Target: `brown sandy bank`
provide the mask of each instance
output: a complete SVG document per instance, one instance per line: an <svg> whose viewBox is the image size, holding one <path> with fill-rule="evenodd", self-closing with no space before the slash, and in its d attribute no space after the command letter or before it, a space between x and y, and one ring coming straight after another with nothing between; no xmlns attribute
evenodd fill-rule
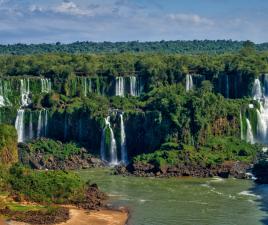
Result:
<svg viewBox="0 0 268 225"><path fill-rule="evenodd" d="M125 225L127 221L128 217L128 213L124 211L118 211L114 210L104 209L97 211L92 211L88 212L84 210L75 208L71 208L70 210L70 214L71 218L67 222L58 224L55 225ZM12 221L6 224L13 225L30 225L26 223ZM0 225L2 225L1 222Z"/></svg>

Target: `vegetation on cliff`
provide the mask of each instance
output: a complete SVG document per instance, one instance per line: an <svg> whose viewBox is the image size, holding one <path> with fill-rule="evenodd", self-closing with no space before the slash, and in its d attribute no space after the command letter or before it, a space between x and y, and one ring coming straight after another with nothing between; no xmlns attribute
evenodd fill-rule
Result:
<svg viewBox="0 0 268 225"><path fill-rule="evenodd" d="M1 125L0 126L0 162L1 166L6 165L10 165L17 162L18 161L18 157L17 138L17 134L16 129L12 126L3 124Z"/></svg>

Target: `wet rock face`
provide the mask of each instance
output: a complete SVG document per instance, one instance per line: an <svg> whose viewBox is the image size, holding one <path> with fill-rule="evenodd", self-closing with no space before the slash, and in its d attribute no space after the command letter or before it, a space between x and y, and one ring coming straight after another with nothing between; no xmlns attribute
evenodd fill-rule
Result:
<svg viewBox="0 0 268 225"><path fill-rule="evenodd" d="M247 178L246 172L252 167L250 165L242 162L238 162L230 161L231 162L226 162L220 165L215 166L211 167L207 167L199 165L182 164L171 166L166 165L164 166L158 167L152 164L144 163L139 162L130 164L126 167L122 165L115 167L115 174L126 175L132 175L144 177L158 176L159 177L181 177L185 176L198 177L207 177L218 176L223 178L227 178L231 176L236 178L243 179Z"/></svg>

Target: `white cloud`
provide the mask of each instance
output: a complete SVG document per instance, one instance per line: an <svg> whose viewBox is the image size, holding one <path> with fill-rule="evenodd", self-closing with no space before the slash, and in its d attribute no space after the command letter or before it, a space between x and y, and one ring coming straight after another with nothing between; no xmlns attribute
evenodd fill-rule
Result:
<svg viewBox="0 0 268 225"><path fill-rule="evenodd" d="M180 24L198 25L213 25L214 23L213 21L207 18L199 16L200 15L194 14L190 14L178 13L176 14L169 14L168 16L171 20L176 22Z"/></svg>
<svg viewBox="0 0 268 225"><path fill-rule="evenodd" d="M70 1L63 1L60 5L56 6L53 10L54 12L68 14L79 16L92 16L93 14L93 12L91 10L87 9L83 9L76 5L74 2Z"/></svg>

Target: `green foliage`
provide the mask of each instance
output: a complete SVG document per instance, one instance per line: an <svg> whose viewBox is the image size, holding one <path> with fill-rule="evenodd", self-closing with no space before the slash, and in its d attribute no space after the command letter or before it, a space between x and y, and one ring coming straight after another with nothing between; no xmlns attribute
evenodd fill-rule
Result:
<svg viewBox="0 0 268 225"><path fill-rule="evenodd" d="M28 45L24 44L6 45L0 45L0 54L34 54L55 52L76 53L100 53L109 52L107 53L115 52L119 53L126 52L151 52L180 53L186 53L190 54L197 53L205 53L203 52L214 54L226 52L231 52L236 51L242 48L247 42L241 42L229 40L223 40L209 41L211 40L200 41L196 40L192 41L163 41L156 42L141 42L137 41L127 42L103 42L99 43L93 42L77 42L70 44L64 44L60 43L52 44L34 44ZM259 50L268 50L267 43L256 45ZM94 67L92 68L91 64L80 67L90 72L94 71ZM41 70L42 66L37 66L35 70Z"/></svg>
<svg viewBox="0 0 268 225"><path fill-rule="evenodd" d="M44 153L48 156L46 157L53 156L56 158L63 160L69 158L70 156L79 154L81 151L80 147L73 143L68 143L64 144L59 141L55 141L51 139L40 139L33 141L28 144L30 152L35 153L37 152Z"/></svg>
<svg viewBox="0 0 268 225"><path fill-rule="evenodd" d="M8 182L10 186L12 191L14 192L23 199L24 199L36 202L47 203L68 203L80 193L83 193L85 183L74 173L62 171L35 171L25 168L21 166L13 166L10 170L10 174L8 178Z"/></svg>
<svg viewBox="0 0 268 225"><path fill-rule="evenodd" d="M251 145L245 142L233 137L210 138L206 144L198 147L183 145L181 149L173 149L164 150L164 149L148 154L142 154L133 158L134 162L138 162L149 163L153 164L157 166L162 166L167 165L172 166L182 164L209 166L221 164L225 161L243 161L248 163L252 163L260 149L258 146ZM165 144L166 145L171 146L170 142Z"/></svg>
<svg viewBox="0 0 268 225"><path fill-rule="evenodd" d="M17 133L16 129L12 126L4 124L0 125L0 163L3 165L10 165L17 162L18 160L17 138Z"/></svg>

